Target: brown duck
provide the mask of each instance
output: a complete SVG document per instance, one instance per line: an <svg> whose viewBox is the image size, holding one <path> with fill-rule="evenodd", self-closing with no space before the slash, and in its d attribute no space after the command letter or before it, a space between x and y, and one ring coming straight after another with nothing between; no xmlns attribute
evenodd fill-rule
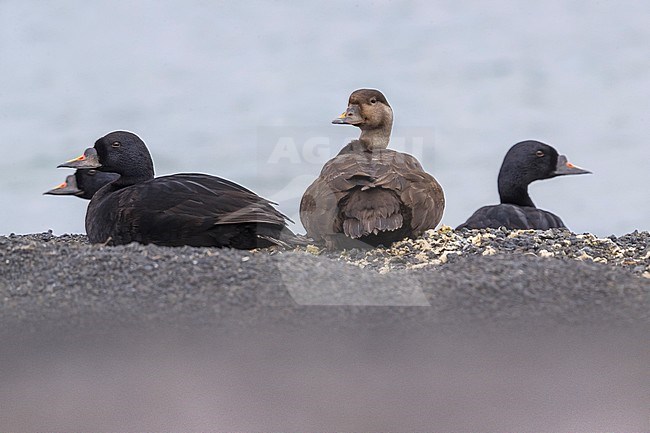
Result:
<svg viewBox="0 0 650 433"><path fill-rule="evenodd" d="M331 123L355 125L361 129L361 135L343 148L338 155L325 164L319 176L307 189L302 198L300 206L300 217L309 237L316 242L325 243L328 248L342 248L388 246L394 242L409 237L417 237L425 231L436 227L442 217L445 203L443 190L434 177L424 171L417 159L411 155L387 149L389 143L393 120L393 112L384 95L377 90L361 89L350 94L347 111Z"/></svg>

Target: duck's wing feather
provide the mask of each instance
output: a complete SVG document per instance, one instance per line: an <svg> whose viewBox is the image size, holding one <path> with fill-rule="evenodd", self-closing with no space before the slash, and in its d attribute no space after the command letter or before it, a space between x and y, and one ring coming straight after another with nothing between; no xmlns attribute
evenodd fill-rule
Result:
<svg viewBox="0 0 650 433"><path fill-rule="evenodd" d="M470 216L466 222L457 227L457 229L468 228L468 229L495 228L504 227L510 229L530 229L545 230L553 228L566 228L562 220L556 215L550 212L532 207L527 207L508 204L501 204L497 205L485 206L480 208Z"/></svg>
<svg viewBox="0 0 650 433"><path fill-rule="evenodd" d="M410 155L390 150L339 154L325 164L319 177L308 187L301 201L301 219L309 235L319 237L318 234L340 233L342 222L340 208L341 202L347 198L353 190L367 190L371 188L381 188L395 193L406 207L412 211L411 228L416 235L429 228L435 227L441 219L444 206L444 195L442 189L436 180L423 170L417 159ZM395 211L394 203L385 195L387 199L374 205L378 215L389 215Z"/></svg>
<svg viewBox="0 0 650 433"><path fill-rule="evenodd" d="M406 169L402 170L399 178L400 184L400 197L403 203L410 208L413 209L411 223L411 227L415 236L419 235L425 231L436 227L442 218L445 205L445 199L443 190L441 186L433 176L423 170L417 159L407 154L401 154Z"/></svg>
<svg viewBox="0 0 650 433"><path fill-rule="evenodd" d="M149 227L158 229L165 228L186 232L203 229L207 230L214 225L248 223L263 223L284 225L289 219L273 207L273 203L245 188L230 181L213 176L198 174L178 174L162 177L118 191L114 196L115 202L110 204L120 211L117 220L118 224L139 226L141 231Z"/></svg>
<svg viewBox="0 0 650 433"><path fill-rule="evenodd" d="M290 219L273 207L275 203L263 198L246 188L231 181L214 176L199 174L178 174L155 179L150 185L157 189L159 193L167 195L165 199L158 202L154 199L152 205L160 211L176 215L185 215L212 220L214 224L265 223L284 225Z"/></svg>

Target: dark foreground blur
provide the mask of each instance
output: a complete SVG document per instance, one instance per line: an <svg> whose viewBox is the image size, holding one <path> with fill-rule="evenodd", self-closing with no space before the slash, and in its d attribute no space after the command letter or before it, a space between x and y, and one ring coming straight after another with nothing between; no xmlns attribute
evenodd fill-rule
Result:
<svg viewBox="0 0 650 433"><path fill-rule="evenodd" d="M475 251L435 267L381 273L303 252L278 253L133 245L118 247L91 246L78 236L54 237L44 234L0 239L0 432L27 431L441 431L540 432L649 431L650 280L642 277L647 262L644 238L625 238L626 249L637 249L641 268L536 256L529 252L487 255ZM521 238L523 248L539 232ZM396 257L406 264L413 254Z"/></svg>
<svg viewBox="0 0 650 433"><path fill-rule="evenodd" d="M648 431L650 343L647 332L624 330L583 329L536 331L469 329L465 331L414 330L402 328L329 330L262 327L233 332L222 329L208 332L121 332L92 337L24 340L2 347L0 400L0 431L513 431L545 432Z"/></svg>

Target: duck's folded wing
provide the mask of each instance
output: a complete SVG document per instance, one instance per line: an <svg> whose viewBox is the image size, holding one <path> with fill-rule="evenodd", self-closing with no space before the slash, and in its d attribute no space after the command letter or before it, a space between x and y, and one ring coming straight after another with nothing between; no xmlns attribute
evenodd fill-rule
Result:
<svg viewBox="0 0 650 433"><path fill-rule="evenodd" d="M400 197L403 203L412 210L411 225L413 232L416 236L429 229L435 228L442 218L445 205L445 200L444 193L441 186L432 176L425 172L419 173L412 173L403 176L406 180L404 188L401 191Z"/></svg>
<svg viewBox="0 0 650 433"><path fill-rule="evenodd" d="M470 216L466 222L460 225L457 229L467 228L470 229L493 228L504 227L508 229L529 229L546 230L552 228L565 228L565 225L559 217L547 211L531 207L526 207L509 204L501 204L481 207Z"/></svg>
<svg viewBox="0 0 650 433"><path fill-rule="evenodd" d="M327 162L323 167L320 174L308 188L303 195L300 205L300 215L301 221L309 236L319 239L323 236L341 232L343 222L339 208L341 201L347 197L351 190L358 187L365 188L374 187L378 168L381 168L377 161L373 161L370 154L356 153L346 153L338 155Z"/></svg>
<svg viewBox="0 0 650 433"><path fill-rule="evenodd" d="M154 225L158 224L203 226L207 227L218 224L263 223L284 225L289 219L273 207L273 203L234 183L217 177L205 175L184 174L161 177L125 190L120 199L123 212L137 214L142 221Z"/></svg>
<svg viewBox="0 0 650 433"><path fill-rule="evenodd" d="M445 205L444 193L440 185L433 176L424 171L417 159L411 155L398 152L384 152L384 159L390 158L382 164L385 169L380 172L376 181L376 185L399 192L400 198L403 204L411 209L411 226L414 235L418 235L429 229L435 228L442 218Z"/></svg>
<svg viewBox="0 0 650 433"><path fill-rule="evenodd" d="M300 206L300 219L307 233L307 235L319 241L325 235L337 233L337 227L341 226L342 222L339 214L338 203L342 195L341 191L335 192L327 182L320 176L307 188L301 199Z"/></svg>
<svg viewBox="0 0 650 433"><path fill-rule="evenodd" d="M556 215L550 212L536 208L522 207L527 222L528 228L540 230L546 230L554 228L566 228L562 220Z"/></svg>

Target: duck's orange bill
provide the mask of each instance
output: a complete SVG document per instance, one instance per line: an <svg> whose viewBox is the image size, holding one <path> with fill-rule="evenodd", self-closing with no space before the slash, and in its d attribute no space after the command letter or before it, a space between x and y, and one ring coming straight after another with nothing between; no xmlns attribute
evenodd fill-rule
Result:
<svg viewBox="0 0 650 433"><path fill-rule="evenodd" d="M340 119L342 119L346 117L347 113L347 111L343 113L339 116L337 117Z"/></svg>
<svg viewBox="0 0 650 433"><path fill-rule="evenodd" d="M567 162L566 165L569 168L575 168L576 166L570 162Z"/></svg>
<svg viewBox="0 0 650 433"><path fill-rule="evenodd" d="M55 190L62 189L67 187L67 182L64 181L64 182L60 184L54 188L53 189Z"/></svg>
<svg viewBox="0 0 650 433"><path fill-rule="evenodd" d="M85 154L82 154L81 156L74 158L70 160L66 161L66 163L70 163L73 162L86 160L86 158Z"/></svg>

